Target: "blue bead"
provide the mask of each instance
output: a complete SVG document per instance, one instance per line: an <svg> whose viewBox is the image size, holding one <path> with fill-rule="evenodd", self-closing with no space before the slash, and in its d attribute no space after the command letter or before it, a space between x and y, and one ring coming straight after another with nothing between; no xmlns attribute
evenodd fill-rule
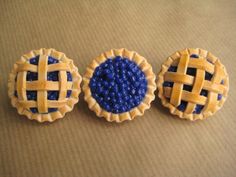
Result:
<svg viewBox="0 0 236 177"><path fill-rule="evenodd" d="M197 54L193 54L189 57L195 58L199 58L199 57Z"/></svg>
<svg viewBox="0 0 236 177"><path fill-rule="evenodd" d="M200 93L200 95L207 97L208 93L208 91L203 89L202 89Z"/></svg>
<svg viewBox="0 0 236 177"><path fill-rule="evenodd" d="M147 89L147 82L144 74L141 70L134 62L119 56L112 59L108 59L103 63L98 66L95 70L89 84L91 91L92 95L102 108L110 112L116 113L120 113L128 111L138 105L139 105L142 100L145 96ZM130 100L134 100L130 103ZM133 89L133 94L131 93Z"/></svg>
<svg viewBox="0 0 236 177"><path fill-rule="evenodd" d="M140 101L136 99L134 101L134 105L139 105Z"/></svg>
<svg viewBox="0 0 236 177"><path fill-rule="evenodd" d="M125 66L125 63L121 62L123 63L120 63L119 67L120 67L122 73L124 73L125 70L122 69L125 68L126 64Z"/></svg>
<svg viewBox="0 0 236 177"><path fill-rule="evenodd" d="M145 90L143 89L139 89L141 90L138 90L139 95L143 95L141 94L145 93Z"/></svg>
<svg viewBox="0 0 236 177"><path fill-rule="evenodd" d="M114 73L110 72L112 73L109 73L106 75L109 80L112 80L114 77Z"/></svg>
<svg viewBox="0 0 236 177"><path fill-rule="evenodd" d="M114 97L116 96L116 92L109 92L109 96Z"/></svg>
<svg viewBox="0 0 236 177"><path fill-rule="evenodd" d="M72 92L72 90L67 90L67 93L66 98L69 98L71 96Z"/></svg>
<svg viewBox="0 0 236 177"><path fill-rule="evenodd" d="M205 72L205 80L209 80L210 81L212 79L213 75L211 73L207 72Z"/></svg>
<svg viewBox="0 0 236 177"><path fill-rule="evenodd" d="M109 90L105 90L103 93L104 96L108 96L109 94Z"/></svg>
<svg viewBox="0 0 236 177"><path fill-rule="evenodd" d="M187 106L187 102L185 101L181 101L181 104L177 107L180 111L184 112Z"/></svg>
<svg viewBox="0 0 236 177"><path fill-rule="evenodd" d="M67 81L72 81L72 76L70 72L68 70L67 72Z"/></svg>
<svg viewBox="0 0 236 177"><path fill-rule="evenodd" d="M133 75L131 78L131 81L135 82L136 80L136 79Z"/></svg>
<svg viewBox="0 0 236 177"><path fill-rule="evenodd" d="M113 81L109 83L111 84L110 85L113 87L115 84L115 82Z"/></svg>
<svg viewBox="0 0 236 177"><path fill-rule="evenodd" d="M117 103L120 105L124 104L123 103L123 101L120 97L118 100L117 98Z"/></svg>
<svg viewBox="0 0 236 177"><path fill-rule="evenodd" d="M129 70L130 68L132 72L132 69L137 65L135 63L131 62L130 63L128 66Z"/></svg>
<svg viewBox="0 0 236 177"><path fill-rule="evenodd" d="M187 68L187 74L192 76L196 76L196 68Z"/></svg>
<svg viewBox="0 0 236 177"><path fill-rule="evenodd" d="M184 85L183 87L183 91L184 90L191 92L192 90L192 86L188 85Z"/></svg>
<svg viewBox="0 0 236 177"><path fill-rule="evenodd" d="M92 95L94 96L93 97L96 99L100 98L98 97L100 96L96 93Z"/></svg>
<svg viewBox="0 0 236 177"><path fill-rule="evenodd" d="M200 114L202 110L204 107L203 105L198 105L198 103L195 107L195 109L193 113L196 114Z"/></svg>
<svg viewBox="0 0 236 177"><path fill-rule="evenodd" d="M137 73L138 67L136 66L132 68L131 71L135 73L136 71Z"/></svg>
<svg viewBox="0 0 236 177"><path fill-rule="evenodd" d="M140 82L135 82L134 85L136 88L140 85Z"/></svg>
<svg viewBox="0 0 236 177"><path fill-rule="evenodd" d="M177 70L177 66L170 66L168 69L169 72L176 72Z"/></svg>
<svg viewBox="0 0 236 177"><path fill-rule="evenodd" d="M102 87L102 84L99 82L97 82L97 87ZM95 82L96 82L96 81L95 80Z"/></svg>
<svg viewBox="0 0 236 177"><path fill-rule="evenodd" d="M105 101L109 102L111 99L110 95L109 97L108 95L106 98L105 96Z"/></svg>
<svg viewBox="0 0 236 177"><path fill-rule="evenodd" d="M51 112L55 112L59 109L55 108L48 108L48 112L51 113Z"/></svg>
<svg viewBox="0 0 236 177"><path fill-rule="evenodd" d="M48 94L47 97L48 100L58 100L59 96L59 91L47 91Z"/></svg>
<svg viewBox="0 0 236 177"><path fill-rule="evenodd" d="M145 88L143 89L147 90L147 86L146 88L147 82L144 82L139 85L140 88Z"/></svg>
<svg viewBox="0 0 236 177"><path fill-rule="evenodd" d="M129 72L128 70L127 75L131 77L133 74L130 70Z"/></svg>
<svg viewBox="0 0 236 177"><path fill-rule="evenodd" d="M104 74L108 74L112 72L108 69L106 69L102 72L104 72Z"/></svg>
<svg viewBox="0 0 236 177"><path fill-rule="evenodd" d="M38 113L38 109L36 108L30 108L30 111L33 113Z"/></svg>
<svg viewBox="0 0 236 177"><path fill-rule="evenodd" d="M100 103L103 103L103 99L104 101L103 97L98 97L97 101Z"/></svg>
<svg viewBox="0 0 236 177"><path fill-rule="evenodd" d="M120 78L116 79L116 81L118 84L122 84L123 82L124 81Z"/></svg>
<svg viewBox="0 0 236 177"><path fill-rule="evenodd" d="M113 92L118 92L119 90L118 86L116 84L112 89Z"/></svg>
<svg viewBox="0 0 236 177"><path fill-rule="evenodd" d="M136 90L134 89L131 90L131 95L135 95L136 94Z"/></svg>
<svg viewBox="0 0 236 177"><path fill-rule="evenodd" d="M125 112L127 108L126 106L122 106L120 109L120 112Z"/></svg>
<svg viewBox="0 0 236 177"><path fill-rule="evenodd" d="M109 64L112 64L113 60L111 59L107 59L107 61L105 61Z"/></svg>
<svg viewBox="0 0 236 177"><path fill-rule="evenodd" d="M26 80L29 81L34 81L38 80L38 73L34 72L27 71Z"/></svg>
<svg viewBox="0 0 236 177"><path fill-rule="evenodd" d="M100 94L103 92L103 87L97 87L96 91L99 95Z"/></svg>
<svg viewBox="0 0 236 177"><path fill-rule="evenodd" d="M121 62L122 58L119 56L117 56L114 60L115 64L117 61L117 63Z"/></svg>
<svg viewBox="0 0 236 177"><path fill-rule="evenodd" d="M27 100L35 100L36 102L37 98L37 91L26 91Z"/></svg>
<svg viewBox="0 0 236 177"><path fill-rule="evenodd" d="M90 86L91 90L95 91L97 86L95 82L90 82Z"/></svg>
<svg viewBox="0 0 236 177"><path fill-rule="evenodd" d="M163 87L173 87L173 84L175 83L166 81L163 83Z"/></svg>
<svg viewBox="0 0 236 177"><path fill-rule="evenodd" d="M119 98L122 98L123 94L119 92L115 95Z"/></svg>
<svg viewBox="0 0 236 177"><path fill-rule="evenodd" d="M110 110L111 108L109 104L105 103L103 105L105 109L106 110Z"/></svg>
<svg viewBox="0 0 236 177"><path fill-rule="evenodd" d="M94 76L98 77L99 76L100 76L102 72L101 71L99 68L96 68L94 74Z"/></svg>
<svg viewBox="0 0 236 177"><path fill-rule="evenodd" d="M103 86L107 88L108 86L109 88L109 82L105 81L103 82Z"/></svg>
<svg viewBox="0 0 236 177"><path fill-rule="evenodd" d="M35 56L37 57L32 58L29 60L30 64L37 65L38 65L39 60L39 56Z"/></svg>
<svg viewBox="0 0 236 177"><path fill-rule="evenodd" d="M129 96L125 96L124 99L126 101L128 101L130 99Z"/></svg>
<svg viewBox="0 0 236 177"><path fill-rule="evenodd" d="M58 71L54 71L52 72L48 72L47 75L47 80L50 81L58 81L59 79L58 74L60 73Z"/></svg>
<svg viewBox="0 0 236 177"><path fill-rule="evenodd" d="M222 94L218 94L217 101L218 99L218 101L222 99Z"/></svg>
<svg viewBox="0 0 236 177"><path fill-rule="evenodd" d="M50 56L48 58L48 65L58 63L60 62L56 59Z"/></svg>

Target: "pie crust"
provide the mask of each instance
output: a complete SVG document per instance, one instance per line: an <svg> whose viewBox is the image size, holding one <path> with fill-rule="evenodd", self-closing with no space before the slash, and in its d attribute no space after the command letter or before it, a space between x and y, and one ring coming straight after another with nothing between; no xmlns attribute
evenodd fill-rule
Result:
<svg viewBox="0 0 236 177"><path fill-rule="evenodd" d="M90 109L95 112L98 117L104 117L107 121L111 122L113 121L117 122L121 122L125 120L131 120L135 118L136 116L140 116L143 115L145 110L150 108L150 104L154 99L155 98L154 91L156 90L156 86L155 79L156 77L152 70L151 66L144 57L141 56L137 53L133 51L128 51L127 49L121 48L123 49L113 49L102 54L93 60L91 64L87 67L85 74L83 78L83 86L82 88L85 94L84 98L87 102ZM96 68L97 67L108 59L113 59L117 56L121 56L120 57L128 59L136 63L145 75L147 82L147 90L145 96L140 104L129 111L121 113L116 113L108 112L100 106L98 102L93 98L89 84L94 72Z"/></svg>
<svg viewBox="0 0 236 177"><path fill-rule="evenodd" d="M196 49L190 48L175 52L169 57L167 59L162 65L161 71L158 75L157 87L159 91L158 95L161 100L162 104L169 109L171 113L185 119L194 120L200 119L204 119L212 115L222 107L227 97L228 92L229 88L229 80L228 75L224 66L217 57L216 57L211 53L205 50L197 48ZM180 104L183 99L187 104L186 108L183 112L177 108ZM189 75L186 73L188 68L192 68L196 69L196 76ZM194 111L196 104L204 106L200 113L196 114ZM173 83L173 87L164 87L163 83L167 81ZM177 71L173 72L169 72L168 69L172 66L177 66ZM193 87L191 91L187 91L182 88L186 85ZM203 89L207 91L206 97L200 94ZM205 76L207 72L212 78L207 81ZM198 56L198 58L192 57L190 56ZM217 98L220 94L220 99Z"/></svg>
<svg viewBox="0 0 236 177"><path fill-rule="evenodd" d="M51 122L57 119L64 117L65 113L66 113L72 110L74 106L78 101L78 97L81 91L80 86L82 79L78 72L78 68L73 64L73 60L67 58L65 54L57 51L54 49L45 49L43 48L38 50L34 50L24 55L15 63L13 68L9 76L8 85L8 94L11 100L12 105L17 108L18 113L22 115L26 115L29 119L33 120L37 120L39 122L44 122L46 121ZM55 90L59 92L58 100L48 100L47 95L49 90ZM47 72L53 72L58 70L58 81L47 81ZM26 90L33 90L37 92L37 100L27 100ZM36 72L38 76L38 80L32 81L27 81L26 76L28 72ZM37 65L30 64L30 59L36 57L39 56L38 63ZM54 64L48 64L48 57L52 57L58 61ZM71 72L72 81L70 82L67 81L67 72ZM38 110L35 114L28 108L34 107L38 109ZM68 89L72 91L69 98L66 97ZM51 107L57 110L53 112L46 111ZM17 96L15 95L15 91L17 91Z"/></svg>

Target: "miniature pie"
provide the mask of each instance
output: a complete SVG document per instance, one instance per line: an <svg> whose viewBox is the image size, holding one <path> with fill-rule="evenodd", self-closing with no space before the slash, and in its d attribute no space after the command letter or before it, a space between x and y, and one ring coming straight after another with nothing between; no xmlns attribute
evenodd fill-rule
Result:
<svg viewBox="0 0 236 177"><path fill-rule="evenodd" d="M65 113L71 111L73 107L78 101L78 96L81 90L80 85L82 79L78 72L78 68L74 65L72 60L67 58L64 54L53 49L42 49L38 50L34 50L29 53L24 55L15 63L12 71L10 74L8 84L9 89L8 92L12 105L17 108L19 114L26 115L29 119L36 120L40 122L48 121L51 122L57 119L64 117Z"/></svg>
<svg viewBox="0 0 236 177"><path fill-rule="evenodd" d="M98 117L104 117L108 121L121 122L125 120L132 120L135 116L142 115L146 109L150 108L150 103L155 99L154 92L156 88L155 79L155 74L153 73L151 65L147 61L146 59L135 52L124 49L113 49L102 54L98 57L93 60L91 64L87 67L86 72L83 78L83 90L85 94L85 99L88 103L90 109L94 111Z"/></svg>
<svg viewBox="0 0 236 177"><path fill-rule="evenodd" d="M163 105L169 108L171 113L177 115L181 118L183 118L191 120L204 119L212 115L223 106L224 101L225 102L229 88L229 82L228 75L224 66L220 61L220 60L213 55L208 51L196 48L198 49L185 49L181 51L177 51L172 55L163 63L162 68L158 76L157 86L159 91L158 95L161 99Z"/></svg>

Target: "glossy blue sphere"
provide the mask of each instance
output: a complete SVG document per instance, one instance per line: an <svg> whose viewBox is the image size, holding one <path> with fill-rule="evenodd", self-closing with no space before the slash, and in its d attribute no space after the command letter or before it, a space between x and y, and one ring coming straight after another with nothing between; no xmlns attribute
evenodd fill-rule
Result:
<svg viewBox="0 0 236 177"><path fill-rule="evenodd" d="M145 96L147 91L147 81L145 75L136 63L128 59L118 56L113 59L108 59L103 63L98 66L95 70L91 79L89 85L93 98L97 101L100 106L108 112L117 113L121 113L130 111L133 108L137 106L141 103Z"/></svg>

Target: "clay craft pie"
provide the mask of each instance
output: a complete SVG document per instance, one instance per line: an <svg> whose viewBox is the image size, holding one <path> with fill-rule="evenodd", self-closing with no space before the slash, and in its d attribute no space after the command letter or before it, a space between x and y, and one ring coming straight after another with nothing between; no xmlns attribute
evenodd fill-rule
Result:
<svg viewBox="0 0 236 177"><path fill-rule="evenodd" d="M198 49L186 49L176 52L172 55L163 63L162 68L158 76L157 86L159 91L158 95L161 99L162 103L165 107L169 108L171 113L177 115L181 118L183 118L191 120L204 119L212 115L222 107L226 99L229 88L229 80L228 75L224 66L219 59L209 52L205 50L196 48Z"/></svg>
<svg viewBox="0 0 236 177"><path fill-rule="evenodd" d="M108 121L121 122L125 120L131 120L138 116L143 115L145 110L150 108L150 103L155 99L154 92L156 88L155 79L155 74L153 73L151 65L147 61L146 59L135 52L124 49L113 49L102 54L93 60L91 64L87 67L86 72L83 78L83 90L85 94L85 99L88 103L90 109L94 111L98 117L104 117Z"/></svg>
<svg viewBox="0 0 236 177"><path fill-rule="evenodd" d="M66 113L72 110L74 106L78 101L78 96L81 90L80 85L82 79L78 72L78 70L73 63L73 61L65 56L66 55L53 49L42 49L38 50L34 50L24 55L15 63L12 71L10 74L8 84L9 89L8 92L12 105L17 108L19 114L26 115L29 119L36 120L40 122L48 121L51 122L57 119L64 117L65 113Z"/></svg>

